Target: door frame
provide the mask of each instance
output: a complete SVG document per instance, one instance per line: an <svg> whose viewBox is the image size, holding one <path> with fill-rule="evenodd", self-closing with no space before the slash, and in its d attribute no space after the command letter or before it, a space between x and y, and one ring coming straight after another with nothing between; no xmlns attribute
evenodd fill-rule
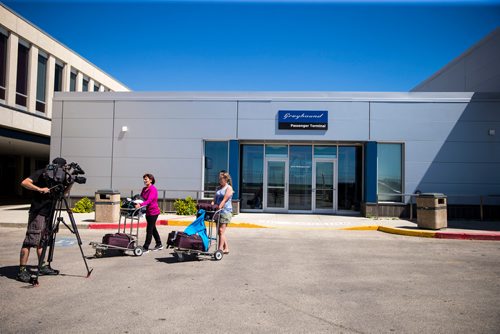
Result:
<svg viewBox="0 0 500 334"><path fill-rule="evenodd" d="M333 214L337 213L338 209L338 197L337 193L338 185L338 169L337 158L313 158L313 162L312 189L312 213L324 213ZM316 166L317 162L329 162L333 163L333 205L331 209L317 209L316 206Z"/></svg>
<svg viewBox="0 0 500 334"><path fill-rule="evenodd" d="M269 212L284 213L288 212L288 193L289 171L289 161L288 157L266 157L264 160L264 168L263 199L263 203L262 207L264 212ZM275 207L268 208L267 204L268 202L268 162L272 162L270 161L284 162L285 166L285 174L284 197L284 208L273 208Z"/></svg>

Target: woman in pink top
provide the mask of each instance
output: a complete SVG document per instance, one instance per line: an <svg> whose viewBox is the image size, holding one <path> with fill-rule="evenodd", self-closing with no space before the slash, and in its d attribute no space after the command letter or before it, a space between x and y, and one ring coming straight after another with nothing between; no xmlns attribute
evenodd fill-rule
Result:
<svg viewBox="0 0 500 334"><path fill-rule="evenodd" d="M155 246L153 250L155 251L163 249L163 247L160 236L156 227L156 222L159 215L160 211L158 204L158 191L154 185L155 179L153 175L148 173L143 176L144 185L146 186L142 190L141 195L144 199L144 202L141 204L136 204L136 208L142 207L146 207L146 217L147 223L146 236L145 241L143 247L143 253L148 253L150 244L153 236L155 240Z"/></svg>

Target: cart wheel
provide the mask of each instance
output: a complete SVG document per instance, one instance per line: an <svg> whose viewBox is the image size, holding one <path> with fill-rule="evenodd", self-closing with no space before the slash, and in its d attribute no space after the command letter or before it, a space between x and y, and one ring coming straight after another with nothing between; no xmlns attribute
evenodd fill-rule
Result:
<svg viewBox="0 0 500 334"><path fill-rule="evenodd" d="M103 257L104 253L103 250L97 249L95 253L95 257L98 258L99 258Z"/></svg>
<svg viewBox="0 0 500 334"><path fill-rule="evenodd" d="M141 256L143 253L143 251L141 247L138 247L134 248L133 252L135 256Z"/></svg>
<svg viewBox="0 0 500 334"><path fill-rule="evenodd" d="M223 257L223 252L221 250L217 250L214 254L214 259L218 261L220 261Z"/></svg>

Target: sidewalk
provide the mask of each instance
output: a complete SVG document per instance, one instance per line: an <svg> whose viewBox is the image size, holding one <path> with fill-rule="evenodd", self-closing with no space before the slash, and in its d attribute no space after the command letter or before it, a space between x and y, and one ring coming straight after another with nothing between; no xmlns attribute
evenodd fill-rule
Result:
<svg viewBox="0 0 500 334"><path fill-rule="evenodd" d="M245 213L240 213L232 218L231 228L274 228L294 230L377 230L383 232L411 236L452 239L495 240L500 240L500 222L460 221L448 221L448 228L438 231L419 229L415 221L394 218L376 219L355 216L300 214ZM0 206L0 227L14 227L25 228L28 216L29 205L13 205L11 206ZM94 223L94 213L74 213L74 219L79 229L117 229L118 223ZM158 225L179 226L187 226L194 220L195 216L180 216L173 214L161 214L158 220ZM66 223L70 223L68 216L65 212L63 216ZM146 226L145 221L140 223L140 229Z"/></svg>

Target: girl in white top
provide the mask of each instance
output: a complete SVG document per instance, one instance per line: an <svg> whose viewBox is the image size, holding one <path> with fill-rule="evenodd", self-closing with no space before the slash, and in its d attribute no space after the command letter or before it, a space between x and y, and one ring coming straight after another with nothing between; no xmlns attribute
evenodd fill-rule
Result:
<svg viewBox="0 0 500 334"><path fill-rule="evenodd" d="M229 249L225 233L227 226L230 222L232 217L232 205L231 201L234 192L232 186L228 182L230 179L229 173L224 171L219 174L219 187L217 188L213 203L211 204L217 204L220 210L219 231L218 230L219 238L219 245L218 249L222 250L225 254L229 254Z"/></svg>

